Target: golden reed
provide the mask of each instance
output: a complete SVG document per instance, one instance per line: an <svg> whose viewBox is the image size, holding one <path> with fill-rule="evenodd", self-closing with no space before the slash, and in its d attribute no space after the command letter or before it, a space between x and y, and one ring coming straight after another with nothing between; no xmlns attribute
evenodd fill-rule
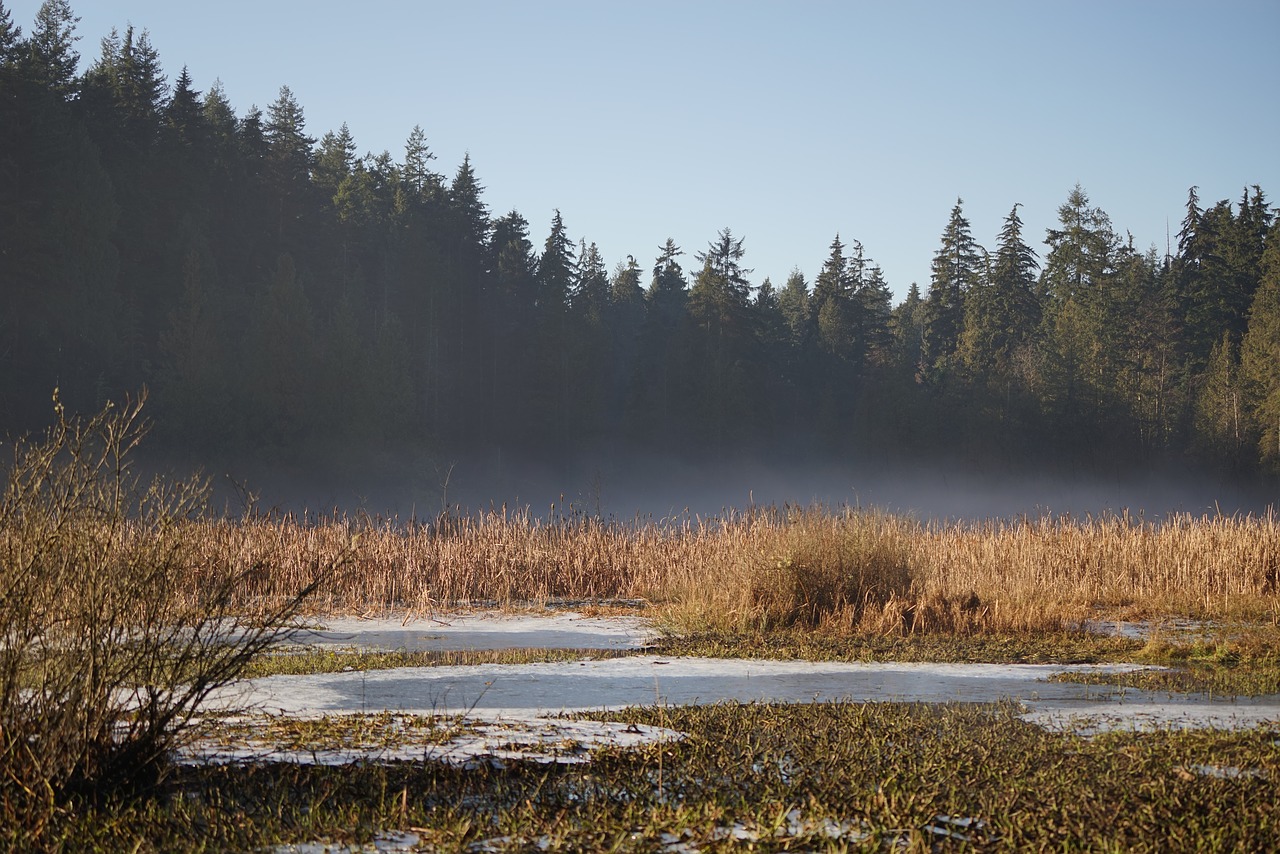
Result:
<svg viewBox="0 0 1280 854"><path fill-rule="evenodd" d="M1280 523L1275 516L1174 516L1157 522L1125 516L927 524L874 511L812 508L768 508L716 517L622 523L578 515L543 520L527 512L495 511L468 517L443 517L430 525L345 516L306 522L293 517L193 522L184 533L209 563L250 567L240 588L240 605L248 610L282 600L311 580L315 566L329 564L346 549L350 557L330 573L308 607L319 613L417 612L469 606L510 607L566 600L637 600L679 628L738 629L793 625L885 633L1059 630L1102 612L1118 616L1280 620Z"/></svg>

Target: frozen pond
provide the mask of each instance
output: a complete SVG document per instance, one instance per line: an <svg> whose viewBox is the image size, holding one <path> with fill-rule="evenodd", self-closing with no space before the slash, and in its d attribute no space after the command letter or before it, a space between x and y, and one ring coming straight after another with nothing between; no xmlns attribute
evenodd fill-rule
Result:
<svg viewBox="0 0 1280 854"><path fill-rule="evenodd" d="M294 644L318 647L359 648L363 650L446 651L510 649L515 648L624 650L644 648L658 636L648 621L634 617L587 617L570 612L543 615L465 614L444 614L396 619L326 618L295 633L291 639Z"/></svg>
<svg viewBox="0 0 1280 854"><path fill-rule="evenodd" d="M1076 725L1090 727L1162 725L1230 727L1280 720L1280 697L1211 701L1196 697L1043 680L1070 668L1048 665L785 662L643 656L599 661L413 668L264 678L241 685L234 700L276 715L343 714L386 710L417 714L460 714L488 718L526 718L572 711L588 711L658 703L678 705L723 702L817 702L821 701L988 702L1012 698L1027 707L1027 719L1058 727ZM1102 669L1125 669L1124 665L1110 665Z"/></svg>
<svg viewBox="0 0 1280 854"><path fill-rule="evenodd" d="M1045 680L1064 671L1135 669L1135 665L1086 666L908 663L855 663L678 658L639 656L551 663L422 667L263 678L240 683L215 697L215 702L291 716L330 715L387 711L415 714L466 714L472 718L526 720L565 712L590 711L660 703L879 701L920 702L991 702L1008 699L1023 703L1026 719L1051 727L1086 730L1157 726L1241 727L1280 721L1280 697L1222 699ZM468 650L517 648L642 649L655 637L650 625L640 618L584 617L570 612L543 616L447 615L411 620L332 619L295 637L295 643L365 649Z"/></svg>

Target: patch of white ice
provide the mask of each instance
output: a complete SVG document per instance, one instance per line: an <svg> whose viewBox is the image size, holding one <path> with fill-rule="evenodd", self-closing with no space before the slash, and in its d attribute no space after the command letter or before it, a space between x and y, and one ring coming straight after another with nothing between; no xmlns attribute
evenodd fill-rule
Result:
<svg viewBox="0 0 1280 854"><path fill-rule="evenodd" d="M1214 700L1125 688L1045 681L1048 676L1066 671L1119 671L1137 669L1137 665L1078 666L914 663L853 663L632 656L618 659L522 664L430 667L263 678L238 684L210 699L286 715L346 714L385 710L416 714L463 714L480 719L525 718L563 712L600 710L659 703L677 705L723 702L812 702L816 701L993 702L1009 698L1027 706L1027 719L1050 727L1066 727L1073 718L1093 718L1100 729L1141 725L1210 726L1250 726L1280 720L1280 697Z"/></svg>
<svg viewBox="0 0 1280 854"><path fill-rule="evenodd" d="M587 617L574 612L557 612L549 614L519 615L491 614L437 614L433 616L393 618L326 618L313 625L304 626L292 634L290 644L312 647L352 647L374 651L447 651L492 650L518 648L627 650L642 649L652 644L659 634L649 621L636 617Z"/></svg>

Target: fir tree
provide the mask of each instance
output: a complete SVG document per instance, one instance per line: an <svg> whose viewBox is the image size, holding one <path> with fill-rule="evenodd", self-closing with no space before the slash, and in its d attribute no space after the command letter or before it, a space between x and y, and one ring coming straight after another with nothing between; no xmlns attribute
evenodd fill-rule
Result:
<svg viewBox="0 0 1280 854"><path fill-rule="evenodd" d="M405 184L418 198L431 198L443 192L443 177L430 169L430 162L435 159L435 154L430 151L426 141L425 133L420 125L415 125L405 143L405 158L402 173Z"/></svg>
<svg viewBox="0 0 1280 854"><path fill-rule="evenodd" d="M44 0L38 10L27 45L28 50L25 65L29 77L37 84L69 100L77 94L77 72L80 57L74 46L79 37L74 31L81 18L74 15L67 0Z"/></svg>
<svg viewBox="0 0 1280 854"><path fill-rule="evenodd" d="M963 324L966 296L982 279L982 250L971 236L969 223L962 213L963 200L958 198L942 236L942 244L932 261L930 289L923 310L923 334L921 364L925 375L943 372L951 365L959 344Z"/></svg>
<svg viewBox="0 0 1280 854"><path fill-rule="evenodd" d="M17 49L22 40L22 33L21 28L13 24L10 10L6 9L2 1L0 3L0 67L8 66L17 59Z"/></svg>
<svg viewBox="0 0 1280 854"><path fill-rule="evenodd" d="M1036 273L1039 266L1036 254L1022 239L1022 223L1015 204L1001 228L995 263L990 281L973 288L966 302L966 311L961 350L966 366L975 374L1000 383L1006 383L1011 376L1016 353L1028 344L1040 321L1040 308L1036 293Z"/></svg>

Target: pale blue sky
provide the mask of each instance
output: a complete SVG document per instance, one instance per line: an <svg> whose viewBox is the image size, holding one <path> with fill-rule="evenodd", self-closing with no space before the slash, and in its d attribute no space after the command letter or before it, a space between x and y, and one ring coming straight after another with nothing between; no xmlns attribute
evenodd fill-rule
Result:
<svg viewBox="0 0 1280 854"><path fill-rule="evenodd" d="M1177 231L1189 185L1199 185L1203 202L1239 198L1244 185L1258 183L1280 205L1280 1L1252 2L808 2L342 2L270 0L191 3L172 0L72 0L86 64L112 27L147 29L171 80L185 64L202 92L218 77L238 114L273 101L284 83L303 106L312 137L348 123L361 153L388 149L398 161L413 124L422 124L439 170L451 176L468 150L495 215L516 208L530 221L534 245L542 246L554 207L560 209L572 237L596 241L610 267L630 253L647 269L668 235L692 256L727 226L742 237L755 284L769 276L778 287L797 265L812 282L834 234L861 241L900 299L913 280L927 291L930 261L957 195L963 198L976 240L992 249L1002 219L1017 201L1035 249L1076 181L1143 250ZM4 0L27 32L40 0Z"/></svg>

